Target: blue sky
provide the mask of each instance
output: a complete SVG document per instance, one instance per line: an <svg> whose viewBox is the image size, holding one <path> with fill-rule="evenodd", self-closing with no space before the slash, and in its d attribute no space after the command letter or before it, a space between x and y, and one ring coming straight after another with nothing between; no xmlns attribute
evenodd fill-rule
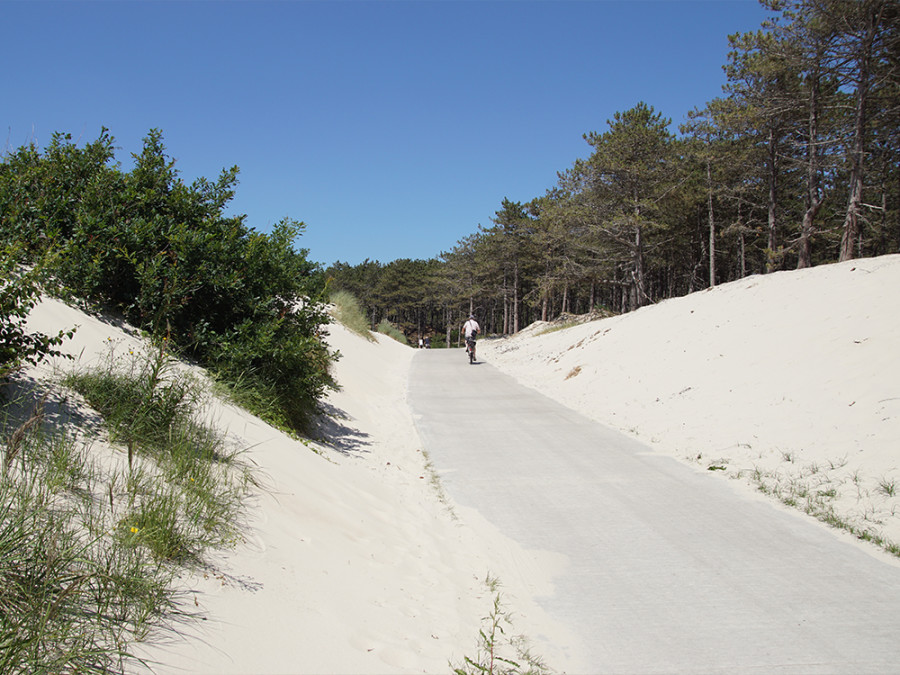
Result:
<svg viewBox="0 0 900 675"><path fill-rule="evenodd" d="M643 100L679 124L692 109L721 94L730 33L756 30L767 15L755 0L407 1L155 1L34 2L1 0L0 93L5 149L14 149L34 139L42 147L56 130L87 142L96 139L103 125L116 137L117 158L127 170L149 129L158 127L183 179L216 178L223 167L240 166L240 182L229 213L247 215L247 224L263 232L286 216L308 225L298 244L322 264L434 257L490 221L504 197L524 202L544 194L576 159L590 154L583 134L607 129L607 119Z"/></svg>

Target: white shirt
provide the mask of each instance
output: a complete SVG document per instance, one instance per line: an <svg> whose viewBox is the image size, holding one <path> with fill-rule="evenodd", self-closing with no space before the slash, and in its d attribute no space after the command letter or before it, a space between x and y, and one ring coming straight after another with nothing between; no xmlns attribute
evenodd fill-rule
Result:
<svg viewBox="0 0 900 675"><path fill-rule="evenodd" d="M464 325L464 329L465 337L470 338L473 331L480 331L480 327L475 319L469 319Z"/></svg>

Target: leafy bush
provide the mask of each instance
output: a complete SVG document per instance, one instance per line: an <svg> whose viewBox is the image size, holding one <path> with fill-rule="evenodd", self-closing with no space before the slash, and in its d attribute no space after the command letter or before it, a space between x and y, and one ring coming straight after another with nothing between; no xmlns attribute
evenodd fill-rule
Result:
<svg viewBox="0 0 900 675"><path fill-rule="evenodd" d="M252 394L247 401L270 401L252 409L271 421L302 432L325 390L335 386L328 369L333 357L322 342L321 327L329 322L322 299L321 270L293 245L304 229L303 223L285 219L268 234L257 233L244 224L244 216L227 217L222 213L234 194L238 168L225 169L214 183L202 178L187 186L180 178L157 130L150 131L130 173L111 166L113 139L104 128L98 141L78 149L69 136L55 135L43 156L31 145L7 156L0 168L0 240L17 243L34 259L47 252L53 253L48 269L57 281L56 292L115 310L156 338L168 337L174 347Z"/></svg>
<svg viewBox="0 0 900 675"><path fill-rule="evenodd" d="M221 338L212 349L212 362L215 369L229 382L243 382L244 387L253 393L247 398L251 401L259 399L275 402L273 410L251 410L280 425L303 427L310 422L317 409L317 402L327 388L336 386L330 376L323 376L333 358L318 335L306 335L294 328L296 317L288 316L267 320L245 321Z"/></svg>
<svg viewBox="0 0 900 675"><path fill-rule="evenodd" d="M71 338L75 329L61 331L52 337L38 332L26 332L25 320L41 294L36 271L24 271L17 263L15 254L9 249L0 253L0 383L6 381L13 372L26 363L36 364L48 356L57 356L61 354L56 348L67 338Z"/></svg>

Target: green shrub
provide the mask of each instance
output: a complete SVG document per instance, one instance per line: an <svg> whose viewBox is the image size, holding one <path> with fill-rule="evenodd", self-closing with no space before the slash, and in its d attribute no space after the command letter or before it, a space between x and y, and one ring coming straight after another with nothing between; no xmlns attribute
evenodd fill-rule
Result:
<svg viewBox="0 0 900 675"><path fill-rule="evenodd" d="M48 356L58 356L62 354L56 349L67 338L71 338L75 329L59 331L56 335L48 336L38 332L27 333L25 323L28 315L39 299L40 291L37 278L37 272L24 270L18 265L15 253L11 250L0 251L0 384L8 380L9 376L25 363L36 364Z"/></svg>
<svg viewBox="0 0 900 675"><path fill-rule="evenodd" d="M330 321L321 298L323 289L321 269L294 246L305 225L286 218L268 234L256 233L244 223L244 216L226 217L223 212L234 195L238 167L227 168L214 183L201 178L188 185L180 179L173 160L167 155L160 130L151 130L131 172L125 173L111 163L113 139L104 128L98 141L78 149L69 137L57 134L43 155L32 145L8 155L0 166L0 241L16 242L32 259L51 252L48 270L54 276L56 293L114 310L156 338L168 337L174 349L217 371L222 379L238 384L261 404L253 412L265 411L266 419L301 432L315 413L319 397L335 384L328 373L332 357L322 341L322 327Z"/></svg>
<svg viewBox="0 0 900 675"><path fill-rule="evenodd" d="M296 317L288 315L282 318L244 322L222 337L215 345L212 354L213 367L229 382L241 382L251 411L278 425L298 429L306 428L318 411L318 403L325 390L336 386L329 372L329 367L334 358L320 338L295 329ZM260 409L251 406L257 400L270 402L271 406Z"/></svg>

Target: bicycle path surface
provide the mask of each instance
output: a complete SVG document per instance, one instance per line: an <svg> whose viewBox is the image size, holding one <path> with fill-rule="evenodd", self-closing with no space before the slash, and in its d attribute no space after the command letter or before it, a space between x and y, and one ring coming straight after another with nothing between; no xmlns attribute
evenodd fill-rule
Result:
<svg viewBox="0 0 900 675"><path fill-rule="evenodd" d="M536 599L544 611L570 628L576 643L564 646L573 657L568 673L727 673L732 674L897 673L900 668L900 566L886 554L868 550L837 531L668 456L659 454L639 441L597 423L516 382L485 362L469 365L463 349L418 351L411 364L408 398L418 432L447 493L458 505L473 508L503 533L529 551L548 551L566 556L566 569L553 580L553 594Z"/></svg>

